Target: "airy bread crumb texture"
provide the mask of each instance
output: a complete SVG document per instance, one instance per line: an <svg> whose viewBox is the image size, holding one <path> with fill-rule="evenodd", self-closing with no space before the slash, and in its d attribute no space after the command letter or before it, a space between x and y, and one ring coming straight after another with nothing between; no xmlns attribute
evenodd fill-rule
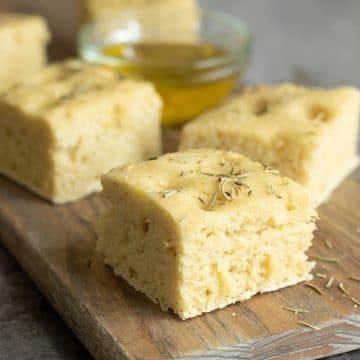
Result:
<svg viewBox="0 0 360 360"><path fill-rule="evenodd" d="M122 277L136 289L144 293L164 310L171 309L183 319L190 318L236 302L246 300L255 294L279 289L311 278L310 272L314 263L309 262L305 253L311 244L317 215L305 190L300 185L272 170L252 161L237 153L203 149L168 154L151 161L129 165L113 170L102 178L104 194L112 203L112 207L100 220L97 226L98 240L97 247L116 274Z"/></svg>
<svg viewBox="0 0 360 360"><path fill-rule="evenodd" d="M17 84L0 96L0 172L6 175L46 198L56 203L63 203L80 198L90 193L101 189L100 176L114 167L134 161L140 161L159 154L161 150L160 125L161 102L152 85L142 82L121 80L112 71L100 66L87 65L77 60L69 60L64 62L48 66Z"/></svg>
<svg viewBox="0 0 360 360"><path fill-rule="evenodd" d="M358 163L357 150L357 140L360 104L360 97L358 89L347 87L331 89L307 88L286 83L274 86L264 86L248 90L239 96L234 97L218 108L210 111L184 127L181 137L180 150L192 148L215 148L236 151L264 164L279 169L281 173L303 184L310 192L314 202L318 205L325 201L332 191Z"/></svg>

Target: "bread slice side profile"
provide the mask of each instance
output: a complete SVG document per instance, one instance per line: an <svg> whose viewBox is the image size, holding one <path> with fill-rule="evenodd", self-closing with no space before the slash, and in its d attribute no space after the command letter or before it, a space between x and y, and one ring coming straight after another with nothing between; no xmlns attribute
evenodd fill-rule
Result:
<svg viewBox="0 0 360 360"><path fill-rule="evenodd" d="M272 170L252 161L240 154L218 150L203 149L167 154L154 160L129 165L113 170L102 178L105 197L111 201L111 208L97 223L98 244L97 249L103 254L106 263L112 267L115 274L123 278L136 289L144 293L164 310L172 309L180 318L187 319L225 306L238 301L244 301L256 294L279 289L311 278L310 271L314 264L307 259L306 252L311 244L317 214L306 191L300 185Z"/></svg>
<svg viewBox="0 0 360 360"><path fill-rule="evenodd" d="M63 203L75 200L101 189L100 176L114 167L155 156L161 152L160 119L162 102L151 84L139 81L121 80L112 71L102 67L85 64L76 60L68 60L61 63L50 65L28 77L0 97L0 172L42 196L56 203Z"/></svg>

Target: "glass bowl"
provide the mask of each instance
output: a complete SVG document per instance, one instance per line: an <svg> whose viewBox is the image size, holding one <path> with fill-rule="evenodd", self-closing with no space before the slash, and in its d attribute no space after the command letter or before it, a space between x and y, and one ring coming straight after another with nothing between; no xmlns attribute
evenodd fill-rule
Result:
<svg viewBox="0 0 360 360"><path fill-rule="evenodd" d="M154 84L164 103L162 123L167 126L178 126L200 114L218 103L233 90L249 61L252 43L250 33L245 23L235 17L213 10L201 9L199 16L199 21L195 29L184 22L171 21L180 14L166 14L166 18L155 21L153 15L145 11L132 9L85 24L80 30L78 41L78 48L80 55L85 61L107 65L113 68L122 76L150 81Z"/></svg>

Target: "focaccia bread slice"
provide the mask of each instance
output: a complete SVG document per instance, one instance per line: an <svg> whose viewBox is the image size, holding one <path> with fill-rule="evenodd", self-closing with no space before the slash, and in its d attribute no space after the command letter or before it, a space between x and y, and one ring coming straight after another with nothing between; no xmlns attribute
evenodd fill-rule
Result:
<svg viewBox="0 0 360 360"><path fill-rule="evenodd" d="M7 88L12 83L20 80L25 76L39 69L45 65L47 60L46 47L50 39L50 33L46 22L42 17L34 15L27 15L7 13L0 13L0 45L1 49L0 64L0 91Z"/></svg>
<svg viewBox="0 0 360 360"><path fill-rule="evenodd" d="M132 21L137 20L140 24L142 29L141 34L141 38L137 41L176 42L194 42L198 37L200 25L200 14L199 7L196 0L82 0L82 15L83 21L87 21L112 16L129 16Z"/></svg>
<svg viewBox="0 0 360 360"><path fill-rule="evenodd" d="M358 163L357 144L360 98L358 89L347 87L331 89L308 88L286 84L261 87L246 91L241 95L235 97L222 106L201 116L183 128L179 149L210 147L236 151L264 164L279 169L281 173L303 184L310 192L315 204L319 205L330 195L332 191Z"/></svg>
<svg viewBox="0 0 360 360"><path fill-rule="evenodd" d="M240 301L246 300L255 294L279 289L311 278L310 272L314 263L309 262L305 253L311 244L317 214L311 205L311 200L302 186L272 170L237 153L203 149L168 154L150 161L129 165L113 170L102 178L105 197L112 202L112 207L100 220L97 226L98 240L97 247L116 274L122 277L136 289L144 293L164 310L171 309L183 319L189 318Z"/></svg>
<svg viewBox="0 0 360 360"><path fill-rule="evenodd" d="M80 198L88 194L101 189L100 176L114 167L158 155L161 150L160 129L161 101L151 84L136 81L120 80L116 74L109 69L99 66L88 65L76 60L69 60L64 62L48 66L9 89L0 99L0 173L4 174L38 194L57 203L62 203Z"/></svg>

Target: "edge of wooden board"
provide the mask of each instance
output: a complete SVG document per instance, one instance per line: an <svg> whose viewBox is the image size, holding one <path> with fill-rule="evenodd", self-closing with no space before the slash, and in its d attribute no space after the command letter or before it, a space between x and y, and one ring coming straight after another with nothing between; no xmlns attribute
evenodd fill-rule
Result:
<svg viewBox="0 0 360 360"><path fill-rule="evenodd" d="M40 290L96 359L135 359L101 324L92 310L81 302L79 297L74 296L70 289L63 285L58 274L45 263L38 252L25 241L22 235L25 231L21 227L21 222L14 221L16 215L5 201L0 201L0 237L7 248L35 283ZM265 338L256 339L250 342L244 342L217 348L204 353L184 356L183 360L198 359L206 357L216 359L252 359L256 360L275 359L314 359L346 352L360 348L360 314L354 314L350 316L323 324L320 330L314 330L306 328L301 328L277 335L272 335ZM20 246L24 251L16 251ZM158 359L163 359L160 353Z"/></svg>
<svg viewBox="0 0 360 360"><path fill-rule="evenodd" d="M248 343L241 343L219 348L197 355L182 357L181 360L195 360L207 357L211 359L252 359L257 360L278 359L291 360L300 359L304 360L309 359L319 359L324 357L343 353L355 350L360 347L360 314L347 318L336 320L323 324L320 330L305 329L297 331L293 330L283 334L275 335L271 336ZM304 343L308 344L304 351Z"/></svg>
<svg viewBox="0 0 360 360"><path fill-rule="evenodd" d="M40 255L30 247L24 248L24 251L20 253L14 250L15 247L24 245L16 228L12 226L4 218L0 216L0 238L5 246L12 255L32 280L41 292L74 332L78 338L96 359L130 359L125 350L119 346L115 346L115 341L109 341L110 335L105 329L101 327L89 309L85 307L68 291L67 287L60 286L57 274L47 268ZM33 264L36 264L38 270L34 271ZM98 333L95 332L94 326L97 326ZM38 277L39 272L44 276ZM43 271L38 271L40 266ZM74 309L69 313L68 309ZM88 325L83 327L84 322ZM0 203L0 211L2 211L1 207ZM59 296L60 292L63 296Z"/></svg>

